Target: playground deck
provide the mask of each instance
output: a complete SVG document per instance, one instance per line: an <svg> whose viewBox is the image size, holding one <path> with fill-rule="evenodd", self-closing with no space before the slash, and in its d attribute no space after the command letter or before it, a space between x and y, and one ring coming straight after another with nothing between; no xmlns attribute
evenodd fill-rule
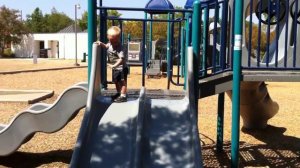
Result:
<svg viewBox="0 0 300 168"><path fill-rule="evenodd" d="M172 90L156 89L147 89L146 92L146 94L149 98L154 99L181 99L185 96L185 92L176 90ZM129 89L127 93L129 99L134 99L138 98L140 90L141 89ZM115 94L116 92L116 90L114 89L109 89L101 92L105 96L111 96Z"/></svg>

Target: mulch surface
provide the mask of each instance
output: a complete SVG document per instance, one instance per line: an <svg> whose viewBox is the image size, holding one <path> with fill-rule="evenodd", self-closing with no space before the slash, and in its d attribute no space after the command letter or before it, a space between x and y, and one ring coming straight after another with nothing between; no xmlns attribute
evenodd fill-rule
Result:
<svg viewBox="0 0 300 168"><path fill-rule="evenodd" d="M268 83L268 88L272 99L278 103L280 107L279 113L269 121L269 126L263 130L250 131L242 129L242 119L241 121L240 144L240 167L300 167L300 128L298 124L300 121L300 83ZM84 112L82 109L77 116L61 130L52 134L36 133L32 139L20 147L17 152L5 157L0 157L0 167L68 167L81 123ZM212 96L199 100L199 135L201 139L202 149L202 153L205 167L230 167L230 150L231 128L231 100L226 95L225 100L224 148L223 152L216 152L217 96ZM46 103L53 103L62 92L67 88L79 82L87 80L87 68L72 69L21 73L16 74L0 75L0 89L24 89L55 90L54 96L44 101ZM0 123L4 124L8 124L15 115L30 106L26 103L0 103ZM17 61L0 59L1 65L5 64L7 66L1 66L0 71L32 69L34 65L29 60L19 60ZM140 67L132 67L128 80L128 87L134 89L140 89L142 76ZM41 60L38 68L55 68L73 65L74 60ZM163 77L158 79L154 78L146 78L146 88L153 89L167 89L167 79ZM181 87L170 86L172 90L182 90ZM111 76L110 69L107 76ZM110 89L115 87L109 84Z"/></svg>

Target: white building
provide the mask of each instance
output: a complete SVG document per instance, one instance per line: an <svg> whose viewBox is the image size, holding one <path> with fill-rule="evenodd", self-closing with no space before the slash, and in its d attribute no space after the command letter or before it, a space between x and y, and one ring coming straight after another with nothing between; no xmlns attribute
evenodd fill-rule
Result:
<svg viewBox="0 0 300 168"><path fill-rule="evenodd" d="M72 25L62 30L57 33L46 33L32 34L24 37L22 41L19 45L13 45L12 49L17 57L27 58L35 55L40 58L46 58L69 59L75 59L75 30L74 25ZM82 60L83 53L87 53L88 49L88 36L87 32L82 32L78 26L77 41L77 58Z"/></svg>

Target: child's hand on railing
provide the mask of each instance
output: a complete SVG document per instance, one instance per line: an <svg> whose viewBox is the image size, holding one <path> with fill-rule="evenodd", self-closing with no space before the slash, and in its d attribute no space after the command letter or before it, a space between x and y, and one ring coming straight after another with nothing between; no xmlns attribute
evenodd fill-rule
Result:
<svg viewBox="0 0 300 168"><path fill-rule="evenodd" d="M114 69L114 66L110 64L107 64L107 65L110 69Z"/></svg>
<svg viewBox="0 0 300 168"><path fill-rule="evenodd" d="M96 44L102 47L106 48L106 44L104 44L104 43L100 41L97 41L93 43Z"/></svg>

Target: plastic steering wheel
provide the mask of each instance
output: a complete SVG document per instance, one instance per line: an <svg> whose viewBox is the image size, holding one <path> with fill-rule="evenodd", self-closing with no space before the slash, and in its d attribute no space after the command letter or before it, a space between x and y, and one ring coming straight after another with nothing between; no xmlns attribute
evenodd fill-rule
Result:
<svg viewBox="0 0 300 168"><path fill-rule="evenodd" d="M279 5L277 0L270 0L270 6L268 9L269 2L266 0L262 0L257 3L257 4L255 13L257 17L262 23L267 24L274 25L281 21L284 17L286 12L285 5L285 3L284 2L280 0L279 3ZM268 15L267 18L263 18L258 16L262 16L264 14ZM278 15L277 12L278 5L280 10ZM261 6L261 11L260 8L260 4ZM279 15L279 18L277 18L278 16Z"/></svg>
<svg viewBox="0 0 300 168"><path fill-rule="evenodd" d="M290 16L291 14L293 21L295 17L295 12L296 14L295 10L297 9L294 9L295 1L297 0L294 0L291 5L290 8ZM298 8L297 17L297 23L300 24L300 19L299 21L300 13L300 7Z"/></svg>

